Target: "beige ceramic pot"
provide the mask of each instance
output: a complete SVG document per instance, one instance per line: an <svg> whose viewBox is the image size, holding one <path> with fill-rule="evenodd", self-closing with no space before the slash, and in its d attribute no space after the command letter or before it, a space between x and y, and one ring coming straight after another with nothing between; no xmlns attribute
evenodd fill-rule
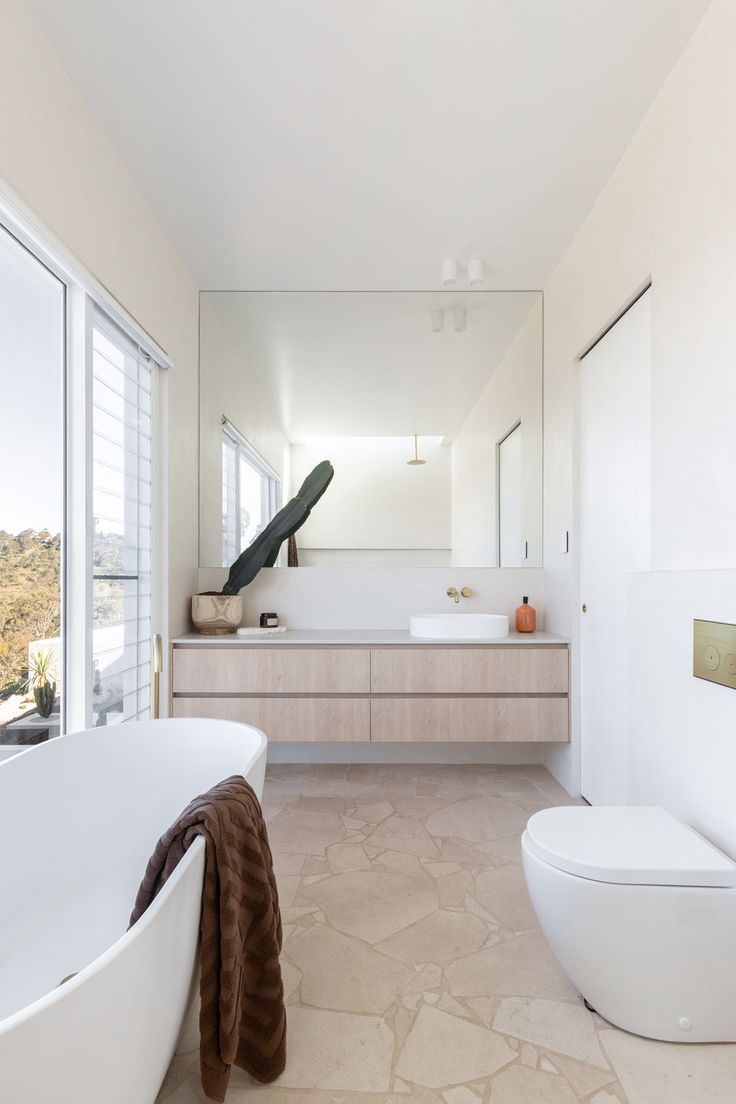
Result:
<svg viewBox="0 0 736 1104"><path fill-rule="evenodd" d="M195 630L202 634L221 635L234 633L241 624L243 615L243 603L240 595L205 594L192 595L191 612Z"/></svg>

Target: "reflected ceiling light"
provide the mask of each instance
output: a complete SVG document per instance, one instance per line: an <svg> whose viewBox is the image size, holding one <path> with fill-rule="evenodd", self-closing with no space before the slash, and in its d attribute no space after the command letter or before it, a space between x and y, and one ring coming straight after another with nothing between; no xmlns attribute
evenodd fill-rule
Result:
<svg viewBox="0 0 736 1104"><path fill-rule="evenodd" d="M458 267L457 262L453 259L446 259L442 261L441 276L443 286L448 287L453 287L456 285L458 276Z"/></svg>
<svg viewBox="0 0 736 1104"><path fill-rule="evenodd" d="M444 311L440 309L431 310L431 328L433 333L439 333L443 331L444 327Z"/></svg>
<svg viewBox="0 0 736 1104"><path fill-rule="evenodd" d="M414 441L414 457L405 463L411 466L420 465L424 465L427 461L418 457L418 435L415 433L413 437Z"/></svg>
<svg viewBox="0 0 736 1104"><path fill-rule="evenodd" d="M453 325L455 332L461 332L466 329L467 317L466 310L463 308L455 308L453 311Z"/></svg>
<svg viewBox="0 0 736 1104"><path fill-rule="evenodd" d="M482 258L474 257L468 260L468 284L472 287L477 287L482 285L484 276Z"/></svg>

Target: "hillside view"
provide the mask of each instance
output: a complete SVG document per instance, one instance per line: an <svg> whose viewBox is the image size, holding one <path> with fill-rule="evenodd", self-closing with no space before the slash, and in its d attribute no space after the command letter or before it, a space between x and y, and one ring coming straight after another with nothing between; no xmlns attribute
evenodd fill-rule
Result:
<svg viewBox="0 0 736 1104"><path fill-rule="evenodd" d="M59 637L61 629L61 537L46 530L37 531L28 529L16 534L0 529L0 702L18 693L27 678L28 646L31 641ZM113 579L96 579L94 586L93 628L117 624L123 619L123 604L124 584ZM123 571L124 543L122 535L96 532L94 541L93 570L102 574L117 574Z"/></svg>
<svg viewBox="0 0 736 1104"><path fill-rule="evenodd" d="M0 529L0 698L6 698L15 692L27 674L28 644L34 640L57 637L60 633L61 535L44 531L25 530L15 535Z"/></svg>

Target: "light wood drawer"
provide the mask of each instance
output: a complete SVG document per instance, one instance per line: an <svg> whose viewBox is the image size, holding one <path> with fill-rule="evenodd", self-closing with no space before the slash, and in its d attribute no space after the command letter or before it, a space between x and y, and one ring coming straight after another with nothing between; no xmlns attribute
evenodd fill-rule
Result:
<svg viewBox="0 0 736 1104"><path fill-rule="evenodd" d="M173 716L223 719L251 724L263 730L271 742L364 741L370 740L370 704L368 698L331 698L177 697L173 701Z"/></svg>
<svg viewBox="0 0 736 1104"><path fill-rule="evenodd" d="M173 693L225 693L323 693L368 693L370 686L370 652L366 649L322 649L276 648L271 645L256 647L227 646L211 647L197 645L190 647L175 647L173 651Z"/></svg>
<svg viewBox="0 0 736 1104"><path fill-rule="evenodd" d="M372 741L420 742L461 741L468 742L520 741L531 742L561 742L569 739L567 698L502 697L498 698L467 697L463 698L396 698L372 699L371 706L371 737Z"/></svg>
<svg viewBox="0 0 736 1104"><path fill-rule="evenodd" d="M516 645L507 647L473 648L456 646L451 648L435 647L423 648L377 649L372 652L371 687L373 693L416 694L439 693L457 694L484 693L566 693L568 689L568 649L552 646L528 647Z"/></svg>

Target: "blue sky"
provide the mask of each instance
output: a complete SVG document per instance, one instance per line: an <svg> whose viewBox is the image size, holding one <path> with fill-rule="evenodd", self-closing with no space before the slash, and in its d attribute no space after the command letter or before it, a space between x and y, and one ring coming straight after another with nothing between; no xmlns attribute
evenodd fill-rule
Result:
<svg viewBox="0 0 736 1104"><path fill-rule="evenodd" d="M15 533L26 528L60 530L62 515L63 309L63 286L4 231L0 229L0 402L2 406L2 431L0 435L0 528Z"/></svg>

